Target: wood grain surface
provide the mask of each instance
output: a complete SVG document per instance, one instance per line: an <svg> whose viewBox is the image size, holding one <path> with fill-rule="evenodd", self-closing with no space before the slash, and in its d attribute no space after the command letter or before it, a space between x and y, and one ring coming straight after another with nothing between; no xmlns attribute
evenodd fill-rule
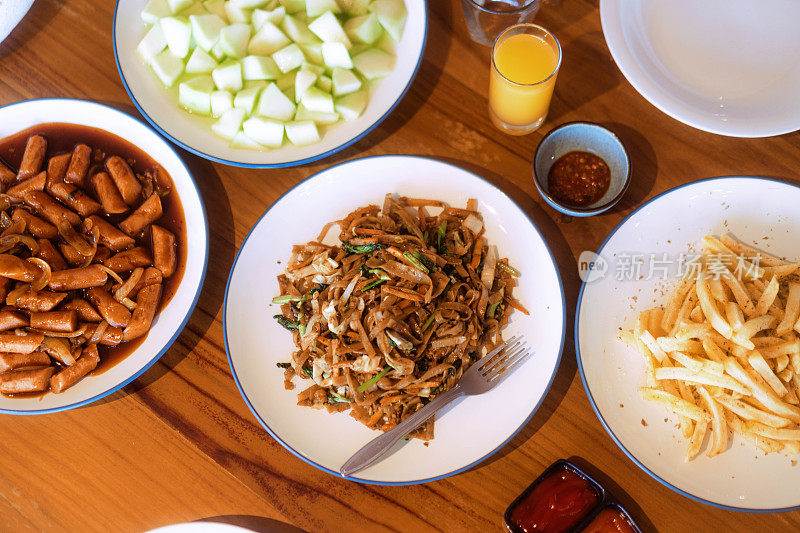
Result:
<svg viewBox="0 0 800 533"><path fill-rule="evenodd" d="M579 285L575 258L584 250L595 250L612 227L641 202L671 187L708 176L751 173L798 180L800 141L797 134L756 140L727 138L697 131L662 114L636 93L614 64L603 39L597 1L569 0L544 8L537 19L557 35L565 53L550 114L541 131L524 137L505 136L491 125L486 109L489 50L469 41L458 0L430 0L429 40L420 72L403 101L384 123L359 143L317 164L282 170L249 170L217 165L182 152L201 189L210 221L212 258L203 292L184 332L156 365L125 389L93 405L69 412L31 417L0 416L0 531L138 531L183 521L213 519L246 525L261 531L501 531L503 509L552 461L566 456L590 463L648 531L795 531L800 529L800 513L746 514L726 511L699 504L672 492L639 470L614 444L593 413L577 373L571 327ZM549 395L528 425L504 448L480 466L448 479L411 487L375 487L348 482L314 469L285 450L261 428L242 400L231 377L223 346L222 306L225 283L236 249L261 213L292 185L331 164L365 155L388 153L429 155L452 162L488 177L517 201L536 221L555 253L566 287L569 329L562 363ZM41 97L76 97L103 102L138 116L120 81L114 61L111 32L114 3L110 0L37 0L23 22L0 47L0 105ZM531 182L531 157L544 131L571 120L597 121L613 129L631 150L634 183L621 203L609 213L587 219L564 219L542 202Z"/></svg>

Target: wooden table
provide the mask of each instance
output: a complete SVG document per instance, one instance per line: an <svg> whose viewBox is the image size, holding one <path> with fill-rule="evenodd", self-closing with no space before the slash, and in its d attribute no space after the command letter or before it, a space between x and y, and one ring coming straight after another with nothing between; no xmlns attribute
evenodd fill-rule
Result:
<svg viewBox="0 0 800 533"><path fill-rule="evenodd" d="M523 137L504 136L491 125L486 110L489 51L468 39L459 0L431 0L428 47L419 74L405 99L385 122L362 141L321 163L283 170L247 170L219 165L182 153L200 186L210 221L212 259L201 298L184 332L155 366L123 390L86 408L36 417L0 416L0 530L139 531L172 523L214 517L260 530L294 531L283 521L309 531L501 531L504 507L555 458L580 456L607 474L618 496L630 503L635 517L648 529L672 531L718 530L787 531L800 529L800 512L760 515L727 512L697 503L674 493L643 473L615 446L594 415L578 376L570 326L562 363L550 393L532 420L510 443L483 464L455 477L412 487L367 486L341 480L301 462L272 439L253 418L234 385L223 348L222 305L225 284L236 249L264 209L298 181L337 162L371 154L394 153L427 155L451 161L487 176L510 195L534 218L554 251L564 280L571 326L579 285L575 258L584 250L595 250L612 227L641 202L675 185L718 174L758 174L798 179L800 140L796 134L767 139L732 139L704 133L679 123L650 106L619 73L604 43L596 1L568 0L542 11L539 20L560 38L565 54L551 111L542 133L565 121L588 120L602 123L617 132L631 152L634 171L632 186L620 205L609 213L588 219L565 221L542 201L531 183L531 158L542 132ZM37 0L25 20L0 47L0 105L37 97L75 97L103 102L137 115L122 86L114 62L111 35L114 2L107 0Z"/></svg>

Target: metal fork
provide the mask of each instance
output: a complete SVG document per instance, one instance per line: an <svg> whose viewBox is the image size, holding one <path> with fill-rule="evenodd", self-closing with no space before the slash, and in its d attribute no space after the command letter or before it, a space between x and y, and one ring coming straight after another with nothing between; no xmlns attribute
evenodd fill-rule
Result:
<svg viewBox="0 0 800 533"><path fill-rule="evenodd" d="M509 376L513 370L528 358L532 353L525 340L520 336L515 336L488 353L469 368L463 375L454 387L437 396L436 398L392 429L375 438L359 450L341 467L340 472L343 476L349 476L377 462L399 441L451 402L463 396L477 395L489 391Z"/></svg>

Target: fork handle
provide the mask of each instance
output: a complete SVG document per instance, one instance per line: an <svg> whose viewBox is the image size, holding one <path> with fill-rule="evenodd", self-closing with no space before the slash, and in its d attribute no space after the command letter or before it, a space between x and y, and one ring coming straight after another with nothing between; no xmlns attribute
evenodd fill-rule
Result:
<svg viewBox="0 0 800 533"><path fill-rule="evenodd" d="M464 395L462 388L457 383L456 386L444 392L389 431L377 437L368 443L358 451L341 467L340 472L343 476L349 476L375 463L381 458L399 441L444 407L459 397Z"/></svg>

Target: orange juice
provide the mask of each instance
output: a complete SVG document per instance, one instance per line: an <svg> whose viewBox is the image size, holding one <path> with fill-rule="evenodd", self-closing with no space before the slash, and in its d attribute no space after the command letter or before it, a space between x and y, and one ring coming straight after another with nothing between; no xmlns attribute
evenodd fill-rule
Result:
<svg viewBox="0 0 800 533"><path fill-rule="evenodd" d="M560 56L557 40L548 33L542 36L528 32L508 34L513 29L520 28L524 31L529 28L540 28L534 25L521 25L510 28L499 37L493 49L493 66L490 81L489 103L492 117L497 125L509 133L523 134L535 130L544 120L548 111L554 87Z"/></svg>

